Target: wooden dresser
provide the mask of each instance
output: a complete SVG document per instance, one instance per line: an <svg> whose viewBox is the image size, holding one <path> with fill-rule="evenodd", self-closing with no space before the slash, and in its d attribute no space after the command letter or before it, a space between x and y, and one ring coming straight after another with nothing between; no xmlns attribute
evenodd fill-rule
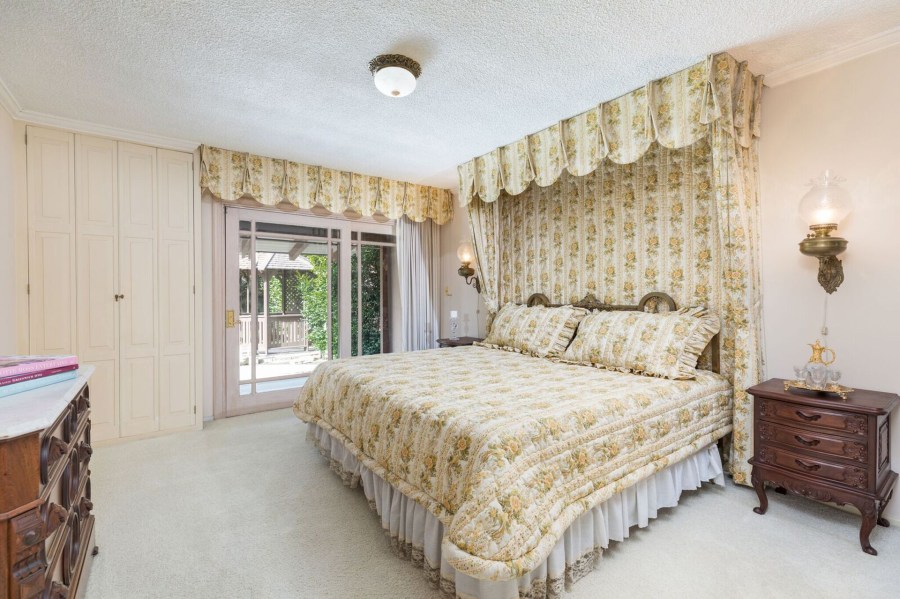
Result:
<svg viewBox="0 0 900 599"><path fill-rule="evenodd" d="M90 393L87 382L93 367L81 368L76 379L0 399L0 544L0 599L60 599L80 597L85 593L88 556L95 554L93 505L91 499L90 469L91 449Z"/></svg>
<svg viewBox="0 0 900 599"><path fill-rule="evenodd" d="M896 394L856 389L845 401L833 395L822 395L806 391L785 391L783 379L772 379L747 390L755 397L754 420L754 457L749 461L752 465L752 482L761 503L754 511L763 515L769 507L764 483L773 483L780 492L788 492L821 501L855 505L863 515L859 538L862 549L868 554L878 555L869 542L869 536L875 525L888 526L888 521L881 516L893 494L898 475L891 469L890 452L890 414L900 403L900 398Z"/></svg>

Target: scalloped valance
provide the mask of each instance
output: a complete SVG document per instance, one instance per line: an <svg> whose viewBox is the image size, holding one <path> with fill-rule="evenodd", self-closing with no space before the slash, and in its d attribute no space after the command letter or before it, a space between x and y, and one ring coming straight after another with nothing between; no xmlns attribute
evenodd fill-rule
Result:
<svg viewBox="0 0 900 599"><path fill-rule="evenodd" d="M533 182L544 188L558 180L564 168L574 176L583 176L593 172L605 158L617 164L629 164L642 157L654 141L671 150L688 146L709 134L711 123L724 119L738 144L746 149L759 134L759 112L762 78L752 74L747 67L725 52L672 75L653 81L638 89L459 165L460 205L466 207L476 195L484 202L495 202L503 190L510 195L521 194Z"/></svg>
<svg viewBox="0 0 900 599"><path fill-rule="evenodd" d="M449 190L277 159L203 145L201 149L201 187L220 200L232 202L247 198L266 206L279 206L309 209L318 205L333 213L353 212L368 217L379 214L393 220L405 216L416 222L422 222L429 218L441 226L453 218L453 200Z"/></svg>

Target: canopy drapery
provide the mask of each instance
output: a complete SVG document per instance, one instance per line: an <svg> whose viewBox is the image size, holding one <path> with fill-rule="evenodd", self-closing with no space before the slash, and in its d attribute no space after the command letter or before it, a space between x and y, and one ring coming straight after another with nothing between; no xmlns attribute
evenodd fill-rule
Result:
<svg viewBox="0 0 900 599"><path fill-rule="evenodd" d="M458 167L460 183L459 203L467 206L475 196L485 202L496 202L502 190L513 196L522 193L533 182L542 187L556 183L565 168L572 175L583 176L595 171L604 159L619 164L633 163L645 153L653 142L670 149L685 147L710 134L710 126L716 123L732 128L736 144L747 149L759 134L759 101L763 82L728 54L719 54L682 71L649 83L643 87L464 163ZM724 68L728 74L718 74Z"/></svg>
<svg viewBox="0 0 900 599"><path fill-rule="evenodd" d="M482 293L491 314L507 301L523 302L531 293L544 292L556 303L572 302L590 292L610 304L634 304L647 291L665 291L682 306L705 304L721 315L721 371L734 385L734 428L729 464L735 482L750 484L748 459L752 456L752 400L745 391L763 376L758 224L759 216L757 143L762 80L728 54L717 54L700 63L458 166L461 205L467 205Z"/></svg>
<svg viewBox="0 0 900 599"><path fill-rule="evenodd" d="M453 218L453 200L449 190L327 168L218 148L204 145L201 149L201 187L222 201L232 202L247 198L265 206L280 206L291 209L301 208L308 209L318 205L333 213L353 212L368 217L379 214L393 220L405 216L417 223L430 218L438 224L445 224Z"/></svg>

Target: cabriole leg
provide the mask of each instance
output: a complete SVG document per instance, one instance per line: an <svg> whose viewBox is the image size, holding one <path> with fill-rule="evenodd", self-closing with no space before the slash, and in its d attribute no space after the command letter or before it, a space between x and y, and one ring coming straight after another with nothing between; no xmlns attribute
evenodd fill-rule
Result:
<svg viewBox="0 0 900 599"><path fill-rule="evenodd" d="M753 508L753 511L758 514L762 515L766 513L768 506L768 501L764 484L764 482L754 471L751 477L751 481L756 492L760 503L758 507Z"/></svg>

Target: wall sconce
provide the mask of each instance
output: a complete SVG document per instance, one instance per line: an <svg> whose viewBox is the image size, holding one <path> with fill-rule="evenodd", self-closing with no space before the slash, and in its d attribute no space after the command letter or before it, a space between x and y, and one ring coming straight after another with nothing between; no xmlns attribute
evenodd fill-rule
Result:
<svg viewBox="0 0 900 599"><path fill-rule="evenodd" d="M801 199L799 210L802 218L808 222L811 231L804 240L799 243L801 254L817 257L819 261L818 283L830 294L834 292L844 280L842 265L837 256L847 248L848 241L839 237L833 237L829 234L836 230L838 225L851 211L852 203L849 194L837 184L845 179L835 177L831 170L826 170L820 177L811 181L812 189Z"/></svg>
<svg viewBox="0 0 900 599"><path fill-rule="evenodd" d="M480 294L481 291L479 278L475 275L475 270L471 266L474 256L474 251L471 243L467 241L462 241L459 246L457 251L457 255L461 263L458 274L464 278L466 283L474 286L476 292Z"/></svg>

